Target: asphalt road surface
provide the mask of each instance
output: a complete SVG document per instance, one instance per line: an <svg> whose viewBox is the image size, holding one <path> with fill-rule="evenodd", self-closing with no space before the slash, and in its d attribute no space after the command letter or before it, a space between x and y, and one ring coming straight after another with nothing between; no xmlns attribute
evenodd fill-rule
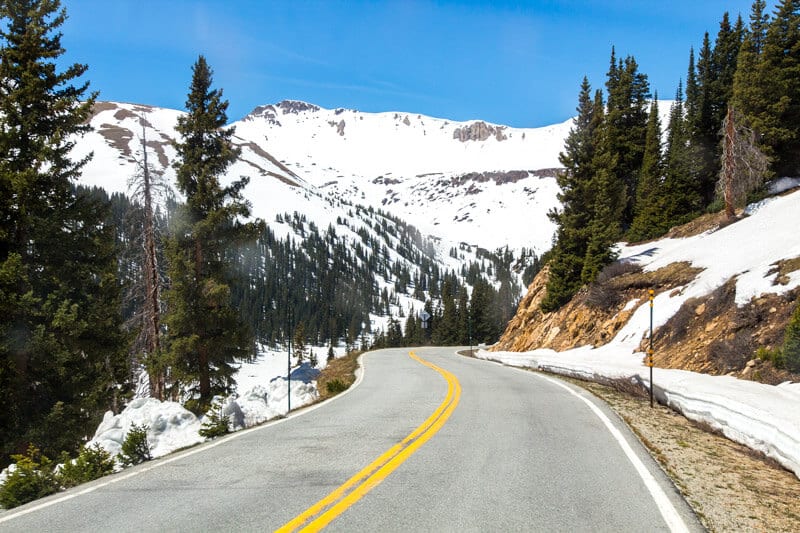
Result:
<svg viewBox="0 0 800 533"><path fill-rule="evenodd" d="M609 409L580 389L548 377L456 355L453 348L413 349L391 349L366 354L363 378L356 387L331 401L296 413L284 420L246 431L157 460L0 514L0 531L265 531L297 529L339 531L702 531L689 506L635 438Z"/></svg>

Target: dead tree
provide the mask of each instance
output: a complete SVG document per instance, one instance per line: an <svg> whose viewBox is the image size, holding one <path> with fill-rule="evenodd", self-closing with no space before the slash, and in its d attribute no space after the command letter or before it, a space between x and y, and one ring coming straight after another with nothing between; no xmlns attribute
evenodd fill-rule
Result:
<svg viewBox="0 0 800 533"><path fill-rule="evenodd" d="M133 196L143 203L142 240L142 255L144 290L143 304L141 312L142 322L139 343L140 348L144 353L144 365L148 372L151 396L163 401L166 396L168 370L162 360L160 314L161 316L161 277L159 273L154 206L154 197L157 190L166 189L160 175L152 170L148 162L148 152L145 121L140 118L142 129L141 143L142 147L142 157L139 163L139 171L131 181Z"/></svg>
<svg viewBox="0 0 800 533"><path fill-rule="evenodd" d="M728 218L735 218L735 208L744 207L748 194L758 189L763 183L768 171L769 159L758 147L755 132L744 124L732 106L729 106L726 116L723 122L723 140L722 165L717 185L718 193L722 195L725 206L725 213Z"/></svg>

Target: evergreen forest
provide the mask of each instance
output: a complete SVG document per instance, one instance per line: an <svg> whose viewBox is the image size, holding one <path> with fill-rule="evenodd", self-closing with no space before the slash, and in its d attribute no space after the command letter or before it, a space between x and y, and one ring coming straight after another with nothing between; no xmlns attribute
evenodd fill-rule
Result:
<svg viewBox="0 0 800 533"><path fill-rule="evenodd" d="M641 242L664 235L669 229L704 214L723 211L733 220L737 210L759 195L764 183L773 177L800 176L800 1L781 0L769 14L765 0L754 0L748 20L723 14L716 37L705 33L700 50L689 49L686 76L678 81L667 125L660 122L657 95L651 94L648 78L632 55L620 58L612 47L604 89L593 89L587 77L580 85L576 118L559 159L565 169L558 175L561 208L549 214L557 226L556 241L550 255L547 295L541 306L545 312L556 310L572 298L581 287L594 281L602 268L616 259L614 244L620 241Z"/></svg>

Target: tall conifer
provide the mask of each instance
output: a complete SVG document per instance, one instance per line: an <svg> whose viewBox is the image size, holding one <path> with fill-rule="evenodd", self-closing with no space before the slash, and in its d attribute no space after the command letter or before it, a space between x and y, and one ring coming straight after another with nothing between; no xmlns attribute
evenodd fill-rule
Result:
<svg viewBox="0 0 800 533"><path fill-rule="evenodd" d="M623 189L621 196L612 193L612 200L618 196L622 203L621 208L613 207L612 210L621 214L616 227L625 228L629 226L633 218L633 209L644 150L648 104L651 97L647 76L639 71L638 64L633 56L629 56L614 65L615 52L612 50L611 60L612 64L608 72L606 85L608 94L607 109L604 124L604 135L606 150L615 157L614 167L604 167L613 174L609 178L610 182L617 181L621 182Z"/></svg>
<svg viewBox="0 0 800 533"><path fill-rule="evenodd" d="M106 409L113 408L126 373L113 234L106 224L107 206L89 191L77 191L72 184L89 158L74 162L70 157L76 136L86 133L95 95L88 93L88 82L78 82L88 66L74 63L62 70L55 64L64 51L58 29L67 17L58 0L19 0L0 3L0 316L0 388L3 392L4 409L0 415L0 446L4 455L33 442L49 455L75 449Z"/></svg>
<svg viewBox="0 0 800 533"><path fill-rule="evenodd" d="M667 230L663 207L663 171L661 129L658 106L658 97L656 93L650 108L648 119L645 149L636 200L634 219L627 236L631 240L643 240L652 238L660 235Z"/></svg>
<svg viewBox="0 0 800 533"><path fill-rule="evenodd" d="M766 6L764 0L757 0L753 3L750 18L750 27L745 33L737 62L737 67L734 77L732 100L733 106L741 112L744 120L749 121L754 117L762 114L765 110L767 103L764 98L769 80L762 79L760 73L760 66L769 18L764 12Z"/></svg>
<svg viewBox="0 0 800 533"><path fill-rule="evenodd" d="M680 83L670 112L665 157L664 193L662 206L666 229L672 226L682 224L698 214L704 208L703 183L705 178L701 177L701 170L696 167L696 162L706 156L706 146L693 144L690 140L690 128L684 109L682 89Z"/></svg>
<svg viewBox="0 0 800 533"><path fill-rule="evenodd" d="M588 233L592 215L592 201L589 185L592 179L596 145L596 133L602 124L603 110L602 92L597 91L593 102L589 80L583 77L578 100L577 114L565 143L565 148L558 158L565 169L557 175L557 182L561 190L558 197L561 206L559 210L552 211L547 215L557 224L556 241L553 248L547 292L541 308L546 311L555 310L569 300L581 286L581 278L588 240Z"/></svg>
<svg viewBox="0 0 800 533"><path fill-rule="evenodd" d="M167 294L168 313L166 317L170 358L178 383L194 392L200 408L206 407L213 395L230 391L233 384L233 362L252 353L252 337L231 305L230 296L233 273L226 269L226 256L234 245L256 237L258 226L253 223L243 224L240 220L249 217L250 209L240 193L249 181L244 178L224 187L219 180L238 155L238 149L232 144L233 128L225 128L228 102L222 99L222 89L212 89L212 72L202 54L192 68L193 74L186 106L189 113L179 118L176 129L182 138L176 145L177 155L176 167L178 189L185 195L186 203L179 207L167 246L168 272L171 284Z"/></svg>
<svg viewBox="0 0 800 533"><path fill-rule="evenodd" d="M758 76L764 82L755 96L754 110L746 109L741 110L750 118L750 124L762 137L767 153L773 160L773 170L779 176L789 175L793 176L800 175L800 0L783 0L777 7L767 30L758 70Z"/></svg>

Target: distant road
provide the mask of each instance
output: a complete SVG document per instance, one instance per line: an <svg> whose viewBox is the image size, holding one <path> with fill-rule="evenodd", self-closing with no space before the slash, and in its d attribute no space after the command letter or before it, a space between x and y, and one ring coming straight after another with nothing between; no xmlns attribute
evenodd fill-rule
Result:
<svg viewBox="0 0 800 533"><path fill-rule="evenodd" d="M295 414L288 419L192 449L0 514L0 531L275 531L286 524L333 531L656 531L702 530L690 509L645 451L614 414L584 391L543 376L455 355L453 348L422 348L413 350L422 360L411 357L408 349L383 350L366 354L364 380L350 392L316 409Z"/></svg>

